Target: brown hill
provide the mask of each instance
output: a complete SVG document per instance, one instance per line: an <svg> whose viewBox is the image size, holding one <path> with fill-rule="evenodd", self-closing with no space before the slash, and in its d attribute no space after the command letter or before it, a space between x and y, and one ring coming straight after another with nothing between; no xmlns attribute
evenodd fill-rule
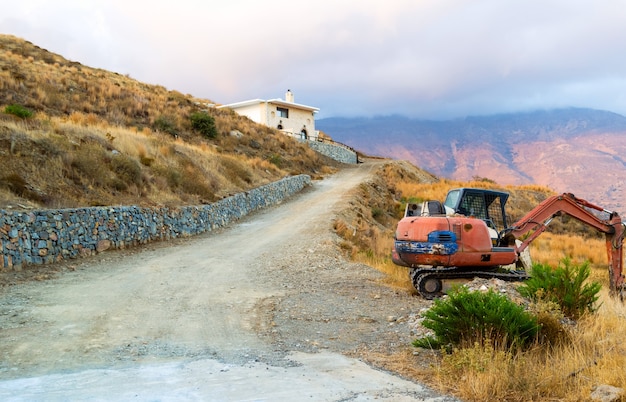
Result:
<svg viewBox="0 0 626 402"><path fill-rule="evenodd" d="M549 187L556 192L570 192L607 208L623 212L626 206L626 118L609 112L584 109L566 109L552 111L470 118L441 122L412 120L402 117L385 117L366 119L321 119L316 126L337 140L374 155L407 160L441 177L464 181L479 177L490 179L502 185L536 184Z"/></svg>
<svg viewBox="0 0 626 402"><path fill-rule="evenodd" d="M228 110L215 109L211 100L200 99L155 85L149 85L120 74L86 66L63 58L22 39L0 34L0 196L0 209L29 207L50 208L107 205L173 206L205 203L291 175L303 173L318 177L333 170L338 164L279 132L257 124ZM194 118L198 116L208 126L194 125Z"/></svg>

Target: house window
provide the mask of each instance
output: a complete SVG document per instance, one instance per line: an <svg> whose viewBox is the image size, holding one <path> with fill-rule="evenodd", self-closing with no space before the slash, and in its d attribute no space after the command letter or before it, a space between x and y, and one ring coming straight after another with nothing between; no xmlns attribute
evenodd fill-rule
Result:
<svg viewBox="0 0 626 402"><path fill-rule="evenodd" d="M290 111L286 108L277 107L277 112L279 117L286 118L288 118L289 112Z"/></svg>

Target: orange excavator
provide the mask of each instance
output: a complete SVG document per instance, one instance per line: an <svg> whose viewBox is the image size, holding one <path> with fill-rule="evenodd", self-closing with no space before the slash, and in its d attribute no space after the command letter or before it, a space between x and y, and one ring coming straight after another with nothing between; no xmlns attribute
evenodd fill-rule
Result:
<svg viewBox="0 0 626 402"><path fill-rule="evenodd" d="M423 297L430 299L443 295L443 281L476 278L496 278L508 281L522 281L529 278L528 271L531 267L528 245L545 231L554 218L561 215L568 215L588 225L605 234L609 268L610 294L622 298L626 295L622 267L623 256L622 249L625 227L617 213L602 208L568 193L549 197L515 223L508 227L505 207L509 194L504 192L473 188L450 189L443 204L438 201L426 201L421 204L407 204L404 216L397 225L392 259L395 264L410 268L410 277L414 286Z"/></svg>

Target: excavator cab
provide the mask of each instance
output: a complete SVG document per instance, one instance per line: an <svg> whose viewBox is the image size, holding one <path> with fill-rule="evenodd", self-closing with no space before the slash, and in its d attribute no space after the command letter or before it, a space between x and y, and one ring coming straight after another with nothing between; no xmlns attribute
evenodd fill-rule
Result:
<svg viewBox="0 0 626 402"><path fill-rule="evenodd" d="M468 217L481 219L486 223L491 237L493 246L499 245L500 241L500 233L507 228L507 219L505 209L505 205L509 197L508 193L490 190L473 188L457 188L449 191L443 204L438 201L426 201L420 206L417 204L407 204L404 216L447 216L462 215Z"/></svg>
<svg viewBox="0 0 626 402"><path fill-rule="evenodd" d="M448 215L457 214L481 219L492 229L499 233L507 227L507 222L505 208L509 195L503 192L483 189L469 188L450 189L443 205Z"/></svg>

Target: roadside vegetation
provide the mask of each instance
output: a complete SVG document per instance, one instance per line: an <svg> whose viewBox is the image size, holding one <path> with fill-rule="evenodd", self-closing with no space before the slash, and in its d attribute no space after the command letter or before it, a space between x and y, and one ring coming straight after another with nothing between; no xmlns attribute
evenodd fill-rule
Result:
<svg viewBox="0 0 626 402"><path fill-rule="evenodd" d="M558 218L550 225L549 230L532 243L530 251L538 275L519 290L529 300L523 314L517 304L494 292L480 293L459 289L447 298L434 302L433 307L424 314L424 322L440 336L417 339L403 351L392 357L371 355L372 362L426 383L443 392L453 394L466 401L572 401L589 400L593 387L604 384L626 388L626 375L622 368L626 363L626 347L623 341L626 337L626 306L608 295L609 280L605 242L603 236L574 220ZM435 199L443 201L449 189L457 187L479 187L506 191L512 194L506 207L512 223L553 193L549 189L536 186L500 186L490 180L480 179L467 183L437 179L428 173L407 165L388 163L378 172L376 181L362 186L354 196L355 202L351 211L347 211L335 223L335 229L342 239L341 246L353 259L375 267L386 274L386 284L415 294L406 268L394 265L390 260L395 224L402 217L406 203ZM474 330L456 331L461 328Z"/></svg>

